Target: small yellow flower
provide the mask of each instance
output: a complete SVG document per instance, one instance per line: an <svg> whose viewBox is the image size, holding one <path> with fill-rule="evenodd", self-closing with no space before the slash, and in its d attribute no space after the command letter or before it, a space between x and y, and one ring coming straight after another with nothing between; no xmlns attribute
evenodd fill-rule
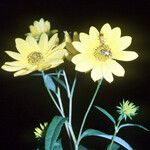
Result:
<svg viewBox="0 0 150 150"><path fill-rule="evenodd" d="M5 62L5 63L1 68L7 71L11 72L15 72L14 74L15 78L16 76L20 76L28 74L34 71L42 71L57 67L59 65L64 62L63 59L66 54L67 51L63 48L65 47L65 42L59 45L58 44L59 38L58 40L58 35L57 33L51 37L49 41L48 40L48 36L44 33L43 33L40 38L39 42L38 42L31 36L26 36L28 37L24 40L20 38L16 38L15 40L16 44L16 47L19 53L11 51L6 51L7 54L14 59L15 59L15 61L9 62Z"/></svg>
<svg viewBox="0 0 150 150"><path fill-rule="evenodd" d="M44 21L44 19L42 18L38 21L34 21L33 25L30 25L29 27L30 31L31 32L26 35L30 35L37 39L39 39L39 37L40 37L42 33L50 34L50 32L52 32L56 33L58 31L56 30L50 30L51 28L50 22L48 21Z"/></svg>
<svg viewBox="0 0 150 150"><path fill-rule="evenodd" d="M125 36L121 37L121 29L118 27L111 29L111 26L107 23L101 28L100 33L95 27L91 26L89 30L89 34L84 33L80 33L79 36L80 42L76 42L78 41L72 42L72 43L76 50L77 50L81 53L79 54L78 54L72 58L72 62L76 65L75 70L82 72L87 72L91 70L91 78L95 81L96 81L103 78L109 82L111 83L113 80L113 74L117 76L124 76L125 72L124 68L115 60L128 61L130 61L135 59L139 56L136 52L132 51L125 51L126 48L131 44L131 40L132 40L130 36Z"/></svg>
<svg viewBox="0 0 150 150"><path fill-rule="evenodd" d="M69 59L69 62L72 58L74 56L79 53L73 46L72 43L72 41L79 41L79 36L77 32L74 32L73 34L73 38L72 40L68 32L66 31L64 31L65 37L64 35L64 40L66 43L66 48L68 52L67 56L66 57L68 61Z"/></svg>
<svg viewBox="0 0 150 150"><path fill-rule="evenodd" d="M133 105L135 104L131 102L127 100L128 101L124 101L123 99L123 103L120 103L120 106L117 106L118 110L117 110L120 115L126 120L126 119L128 116L131 120L133 115L134 116L138 113L136 113L139 108L140 107Z"/></svg>
<svg viewBox="0 0 150 150"><path fill-rule="evenodd" d="M34 133L36 138L38 138L38 139L43 137L48 125L48 123L46 122L42 125L40 122L40 127L36 127Z"/></svg>

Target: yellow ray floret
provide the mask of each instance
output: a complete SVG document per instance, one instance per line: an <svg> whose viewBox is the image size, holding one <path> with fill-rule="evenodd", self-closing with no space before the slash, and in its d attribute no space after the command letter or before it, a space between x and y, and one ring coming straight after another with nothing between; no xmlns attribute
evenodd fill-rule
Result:
<svg viewBox="0 0 150 150"><path fill-rule="evenodd" d="M40 123L40 127L36 127L34 131L35 137L39 139L43 137L48 125L48 123L46 122L43 124Z"/></svg>
<svg viewBox="0 0 150 150"><path fill-rule="evenodd" d="M42 71L47 70L51 68L57 67L59 65L64 62L63 59L67 52L64 48L65 46L65 42L59 45L58 44L59 38L58 40L58 35L57 33L55 34L48 40L48 36L44 33L43 33L40 38L39 42L38 42L31 36L26 36L28 37L24 40L20 38L16 38L15 40L16 44L16 49L17 47L18 52L6 51L7 54L14 59L15 59L15 61L7 62L1 67L4 70L11 72L15 72L14 74L15 78L16 76L20 76L28 74L34 71Z"/></svg>
<svg viewBox="0 0 150 150"><path fill-rule="evenodd" d="M101 29L99 32L95 27L91 26L89 30L89 34L84 33L80 33L79 36L80 42L78 41L72 42L72 43L75 48L79 53L72 58L72 62L76 65L75 70L82 72L86 72L91 71L91 78L95 81L96 81L103 78L109 82L111 83L113 80L113 74L117 76L124 76L125 72L124 68L115 60L128 61L130 61L135 59L139 56L136 52L132 51L124 51L126 48L130 46L132 38L129 36L125 36L121 37L121 30L118 26L112 29L110 25L107 22Z"/></svg>
<svg viewBox="0 0 150 150"><path fill-rule="evenodd" d="M30 30L30 33L29 34L34 37L37 38L43 33L49 33L51 26L49 21L44 21L44 19L42 18L38 21L34 21L33 25L31 25L29 26Z"/></svg>

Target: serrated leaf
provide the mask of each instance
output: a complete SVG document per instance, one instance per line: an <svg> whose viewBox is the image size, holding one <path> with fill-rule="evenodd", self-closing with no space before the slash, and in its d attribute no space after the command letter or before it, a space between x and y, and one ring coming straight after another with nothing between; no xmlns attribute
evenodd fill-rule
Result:
<svg viewBox="0 0 150 150"><path fill-rule="evenodd" d="M114 124L116 124L116 122L112 115L109 113L104 109L100 107L96 106L95 106L97 109L110 119L113 123Z"/></svg>
<svg viewBox="0 0 150 150"><path fill-rule="evenodd" d="M55 144L60 133L61 129L63 125L67 119L68 118L64 118L60 116L55 116L52 120L48 127L45 138L45 150L53 150L54 146L54 144Z"/></svg>
<svg viewBox="0 0 150 150"><path fill-rule="evenodd" d="M137 124L133 124L127 123L128 124L124 124L120 125L119 129L118 130L122 129L121 128L134 126L137 127L138 127L146 131L150 131L148 129L141 125Z"/></svg>
<svg viewBox="0 0 150 150"><path fill-rule="evenodd" d="M85 146L81 145L79 145L78 150L88 150Z"/></svg>
<svg viewBox="0 0 150 150"><path fill-rule="evenodd" d="M63 150L61 139L57 141L54 145L54 150Z"/></svg>
<svg viewBox="0 0 150 150"><path fill-rule="evenodd" d="M65 89L67 89L65 84L63 80L62 80L57 77L53 76L51 77L57 82Z"/></svg>
<svg viewBox="0 0 150 150"><path fill-rule="evenodd" d="M44 81L49 90L54 91L52 92L56 92L56 88L55 84L52 79L51 76L46 74L45 76L44 74Z"/></svg>
<svg viewBox="0 0 150 150"><path fill-rule="evenodd" d="M83 132L80 138L80 140L86 137L91 136L95 136L108 139L111 140L113 136L111 135L109 135L105 133L98 130L91 129L87 129L87 130ZM133 150L131 146L125 141L119 137L117 135L114 139L114 141L118 144L119 144L128 150Z"/></svg>

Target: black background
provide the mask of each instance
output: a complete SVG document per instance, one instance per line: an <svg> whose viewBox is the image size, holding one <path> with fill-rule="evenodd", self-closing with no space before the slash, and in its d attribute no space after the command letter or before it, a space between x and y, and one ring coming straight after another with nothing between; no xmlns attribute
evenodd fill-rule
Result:
<svg viewBox="0 0 150 150"><path fill-rule="evenodd" d="M133 37L133 41L131 46L127 49L135 51L139 54L139 58L131 62L119 62L124 66L126 73L124 78L114 77L115 78L114 82L110 84L105 81L96 99L95 104L105 108L117 118L116 108L114 107L123 99L129 99L140 106L139 113L132 122L141 124L148 128L150 124L149 117L150 98L149 93L150 87L149 89L150 74L149 67L150 63L149 59L150 51L150 2L146 0L139 1L133 0L118 1L118 0L110 1L106 0L102 1L84 1L58 0L52 1L44 0L19 1L0 0L0 65L10 58L3 52L6 50L15 50L15 45L14 38L19 37L24 38L25 33L29 32L28 26L34 22L32 21L42 18L46 19L50 21L53 29L58 28L61 34L63 30L83 32L88 32L90 26L93 25L100 29L103 24L108 22L113 27L119 26L122 30L122 35L129 35ZM1 70L0 75L0 146L2 150L12 149L19 150L35 150L36 148L33 131L34 127L38 126L39 122L50 121L55 114L59 115L52 103L49 99L40 77L34 77L29 75L21 77L14 78L12 74ZM91 79L89 74L80 74L79 72L77 85L75 93L76 95L73 104L73 123L76 134L78 132L83 116L96 85ZM130 127L121 131L119 135L129 142L132 147L136 150L148 150L147 146L149 145L149 133L137 128ZM85 128L91 128L98 129L111 134L113 125L101 114L93 108L88 118ZM102 149L103 150L108 142L102 139L93 137L83 140L82 144L92 149L98 150ZM70 83L72 80L75 73L73 64L68 63L62 67L66 68ZM64 104L66 109L68 103L67 99L64 99ZM65 129L61 135L66 139ZM67 140L63 140L63 143L67 143ZM69 149L65 144L65 149Z"/></svg>

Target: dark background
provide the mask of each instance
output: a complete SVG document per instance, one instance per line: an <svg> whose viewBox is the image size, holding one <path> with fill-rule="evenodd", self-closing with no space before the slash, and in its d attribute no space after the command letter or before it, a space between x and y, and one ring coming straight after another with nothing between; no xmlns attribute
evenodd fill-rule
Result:
<svg viewBox="0 0 150 150"><path fill-rule="evenodd" d="M118 0L110 1L106 0L102 1L98 0L86 1L56 0L52 1L44 0L19 1L0 0L0 65L10 58L3 52L6 50L15 50L15 45L14 38L19 37L24 38L25 33L29 32L28 26L32 24L34 20L39 20L41 17L50 21L53 29L58 28L61 34L63 30L83 32L88 32L90 26L93 25L100 29L103 24L108 22L113 27L119 26L122 30L122 35L129 35L133 37L133 41L131 46L127 49L135 51L139 54L139 58L131 62L120 62L126 70L126 74L124 78L114 77L115 78L114 82L110 84L105 81L96 99L95 104L105 108L117 118L116 106L123 98L133 101L136 105L140 106L139 113L132 122L141 124L148 128L150 124L149 116L150 98L149 92L150 74L149 68L150 62L149 58L150 52L150 2L146 0L139 1L133 0L118 1ZM44 88L42 79L39 77L34 77L29 75L21 77L14 78L12 73L9 73L2 70L0 72L0 149L5 150L11 149L20 150L36 150L36 143L33 132L34 128L41 122L50 121L54 115L58 114L58 113L50 100ZM73 111L73 121L76 134L79 129L83 116L96 85L90 78L90 74L81 74L79 73L74 102ZM149 145L149 133L137 128L130 127L122 130L118 135L122 137L136 150L148 150L147 146ZM94 128L111 134L113 125L101 114L93 108L88 118L85 128ZM83 140L82 144L91 149L99 150L103 150L108 142L106 140L93 137ZM66 68L70 83L72 80L75 73L73 64L68 63L62 67ZM68 101L64 98L64 104L67 108ZM61 135L66 139L65 129ZM65 150L69 149L65 144ZM63 143L67 142L65 139Z"/></svg>

